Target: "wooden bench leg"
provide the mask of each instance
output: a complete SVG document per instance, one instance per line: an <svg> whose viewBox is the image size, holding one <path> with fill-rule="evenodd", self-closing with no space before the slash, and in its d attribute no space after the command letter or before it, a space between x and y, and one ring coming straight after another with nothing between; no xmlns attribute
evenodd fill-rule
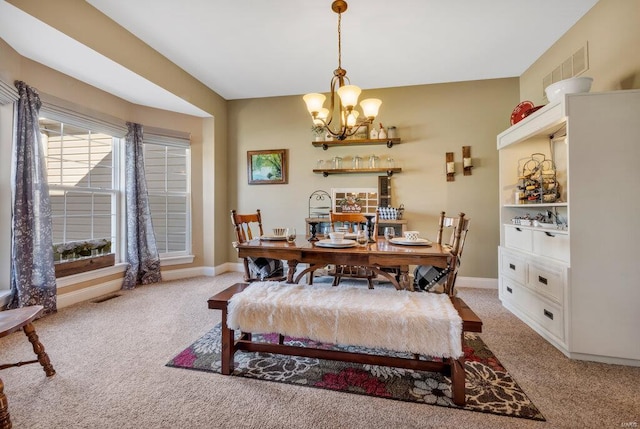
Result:
<svg viewBox="0 0 640 429"><path fill-rule="evenodd" d="M235 336L234 331L227 327L227 310L223 308L222 312L221 329L222 333L221 365L221 373L224 375L229 375L233 372L234 354L234 338Z"/></svg>
<svg viewBox="0 0 640 429"><path fill-rule="evenodd" d="M12 427L8 410L8 403L6 395L4 393L4 385L2 380L0 378L0 429L11 429Z"/></svg>
<svg viewBox="0 0 640 429"><path fill-rule="evenodd" d="M55 371L46 352L44 347L40 341L35 331L35 329L32 323L29 323L22 328L29 341L32 345L34 353L36 354L39 362L42 365L43 369L48 377L55 375Z"/></svg>
<svg viewBox="0 0 640 429"><path fill-rule="evenodd" d="M460 406L464 406L466 402L465 395L465 380L464 359L464 355L463 357L456 359L451 358L451 372L452 394L452 399L455 404Z"/></svg>

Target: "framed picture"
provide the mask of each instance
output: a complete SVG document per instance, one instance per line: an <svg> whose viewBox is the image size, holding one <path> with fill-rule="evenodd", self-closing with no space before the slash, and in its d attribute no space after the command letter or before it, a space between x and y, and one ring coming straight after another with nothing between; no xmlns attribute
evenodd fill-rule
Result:
<svg viewBox="0 0 640 429"><path fill-rule="evenodd" d="M287 149L279 149L276 150L247 151L248 184L288 184L288 179L287 174L288 170Z"/></svg>
<svg viewBox="0 0 640 429"><path fill-rule="evenodd" d="M332 204L332 210L336 213L350 213L375 214L378 206L378 190L375 188L331 188Z"/></svg>

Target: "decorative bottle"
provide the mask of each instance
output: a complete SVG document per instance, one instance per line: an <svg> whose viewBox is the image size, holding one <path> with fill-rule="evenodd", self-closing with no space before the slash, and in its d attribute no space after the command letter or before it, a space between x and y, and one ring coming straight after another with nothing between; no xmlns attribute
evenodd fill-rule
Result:
<svg viewBox="0 0 640 429"><path fill-rule="evenodd" d="M378 130L376 130L373 126L370 132L370 139L374 140L379 138Z"/></svg>
<svg viewBox="0 0 640 429"><path fill-rule="evenodd" d="M385 139L387 138L387 134L381 122L380 124L380 128L378 134L378 139Z"/></svg>

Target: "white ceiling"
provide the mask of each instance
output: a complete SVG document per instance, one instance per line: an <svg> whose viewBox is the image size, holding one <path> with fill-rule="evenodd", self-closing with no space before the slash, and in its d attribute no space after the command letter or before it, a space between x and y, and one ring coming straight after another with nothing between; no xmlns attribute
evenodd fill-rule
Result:
<svg viewBox="0 0 640 429"><path fill-rule="evenodd" d="M353 83L365 89L509 77L518 77L595 4L596 0L348 0L349 8L342 16L342 63ZM327 92L332 72L337 66L337 15L331 11L331 0L86 0L92 5L226 99L236 99L303 94L309 92ZM0 4L0 36L22 55L49 66L135 103L202 116L207 114L97 53L29 16L2 0ZM37 29L26 34L21 26L24 22Z"/></svg>

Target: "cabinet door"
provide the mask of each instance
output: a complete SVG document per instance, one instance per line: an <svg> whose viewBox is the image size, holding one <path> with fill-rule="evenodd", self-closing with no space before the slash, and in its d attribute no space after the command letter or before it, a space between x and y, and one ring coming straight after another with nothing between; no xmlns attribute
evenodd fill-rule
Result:
<svg viewBox="0 0 640 429"><path fill-rule="evenodd" d="M569 262L570 248L570 244L569 235L564 233L559 233L548 231L533 231L533 252L539 255L560 260L565 262Z"/></svg>
<svg viewBox="0 0 640 429"><path fill-rule="evenodd" d="M532 237L532 231L529 229L522 228L512 225L505 225L505 247L519 249L530 252L533 250Z"/></svg>

